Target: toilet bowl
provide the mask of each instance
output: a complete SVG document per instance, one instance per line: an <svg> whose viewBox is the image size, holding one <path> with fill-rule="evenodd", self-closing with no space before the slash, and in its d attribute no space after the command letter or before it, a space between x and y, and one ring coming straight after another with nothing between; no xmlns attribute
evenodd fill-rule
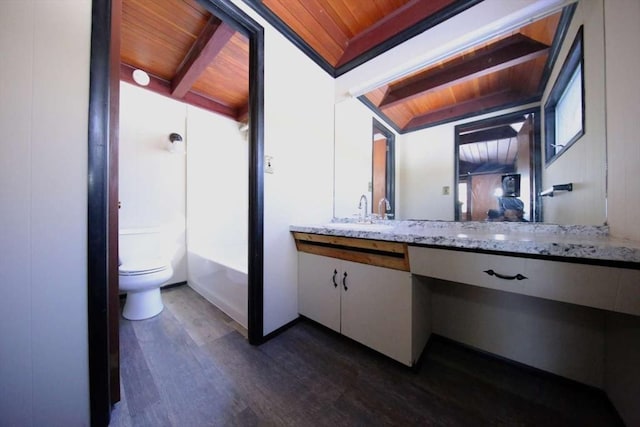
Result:
<svg viewBox="0 0 640 427"><path fill-rule="evenodd" d="M119 289L123 292L127 293L126 299L122 314L125 319L132 320L141 320L153 317L159 314L163 309L163 305L159 288L173 276L173 270L171 266L163 263L160 259L154 262L144 262L140 265L132 264L122 264L119 268Z"/></svg>
<svg viewBox="0 0 640 427"><path fill-rule="evenodd" d="M161 232L154 229L137 229L135 230L121 230L119 243L120 251L119 282L119 290L126 293L126 298L122 313L123 317L129 320L141 320L150 318L159 314L164 308L159 288L173 276L173 269L167 257L162 255Z"/></svg>

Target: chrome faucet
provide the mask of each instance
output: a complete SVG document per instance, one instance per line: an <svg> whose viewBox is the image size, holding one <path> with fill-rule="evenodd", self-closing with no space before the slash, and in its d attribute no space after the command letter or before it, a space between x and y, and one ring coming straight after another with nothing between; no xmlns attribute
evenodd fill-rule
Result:
<svg viewBox="0 0 640 427"><path fill-rule="evenodd" d="M386 197L382 197L384 198L381 198L378 204L378 215L380 219L387 219L387 212L391 210L391 208L390 203ZM384 213L382 210L382 206L384 202L385 206Z"/></svg>
<svg viewBox="0 0 640 427"><path fill-rule="evenodd" d="M362 194L359 201L358 208L358 209L362 210L363 208L363 200L364 202L364 209L362 212L361 216L361 220L364 221L366 220L368 211L367 206L367 198L365 194Z"/></svg>

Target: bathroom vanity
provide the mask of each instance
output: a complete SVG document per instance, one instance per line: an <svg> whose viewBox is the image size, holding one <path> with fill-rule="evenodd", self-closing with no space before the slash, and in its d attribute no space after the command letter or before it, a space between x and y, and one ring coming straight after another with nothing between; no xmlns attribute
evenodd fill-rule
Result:
<svg viewBox="0 0 640 427"><path fill-rule="evenodd" d="M602 387L606 313L640 316L640 243L611 238L606 227L553 225L528 223L469 223L437 221L382 221L373 225L348 222L290 226L299 254L299 313L409 366L415 364L432 332L486 351L598 387ZM568 345L577 353L567 358Z"/></svg>
<svg viewBox="0 0 640 427"><path fill-rule="evenodd" d="M419 284L409 271L409 256L406 243L299 232L293 232L299 252L298 265L298 287L299 313L404 364L411 366L416 362L429 336L429 311L428 290Z"/></svg>

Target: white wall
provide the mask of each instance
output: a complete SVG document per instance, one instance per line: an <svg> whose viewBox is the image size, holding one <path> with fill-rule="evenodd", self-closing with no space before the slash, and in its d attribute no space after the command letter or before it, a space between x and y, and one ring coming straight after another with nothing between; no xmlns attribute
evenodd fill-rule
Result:
<svg viewBox="0 0 640 427"><path fill-rule="evenodd" d="M543 199L543 217L545 222L563 224L603 225L606 220L606 151L605 100L603 0L580 0L542 99L543 108L581 24L584 25L583 34L583 41L585 100L585 134L552 163L547 167L543 167L542 180L542 187L546 189L558 184L573 183L573 191L562 193L556 197ZM543 113L542 129L544 129L544 111Z"/></svg>
<svg viewBox="0 0 640 427"><path fill-rule="evenodd" d="M340 218L357 216L361 212L358 208L360 198L363 194L367 197L369 213L373 205L376 210L378 201L372 200L371 186L372 174L372 132L373 118L375 118L395 134L390 126L386 125L384 121L356 98L349 98L335 104L335 143L334 216ZM399 195L396 193L396 218L399 211ZM396 183L401 168L396 159Z"/></svg>
<svg viewBox="0 0 640 427"><path fill-rule="evenodd" d="M184 152L169 153L169 134L175 132L187 140L186 128L187 112L186 104L182 103L128 83L121 82L120 87L119 181L119 198L121 205L119 212L119 229L140 228L162 228L168 241L174 274L166 284L171 284L186 281L187 277L185 224L186 220L186 157Z"/></svg>
<svg viewBox="0 0 640 427"><path fill-rule="evenodd" d="M67 0L54 1L4 0L0 7L0 51L3 57L0 72L0 126L4 134L0 159L0 219L0 241L4 250L0 260L0 417L2 425L38 426L42 425L79 426L89 424L87 322L87 126L91 8L91 1Z"/></svg>
<svg viewBox="0 0 640 427"><path fill-rule="evenodd" d="M194 250L204 252L214 260L242 272L247 273L248 249L248 174L249 166L248 142L235 121L192 106L188 106L187 130L188 140L187 160L188 246L190 251Z"/></svg>
<svg viewBox="0 0 640 427"><path fill-rule="evenodd" d="M606 1L604 10L606 46L606 82L608 178L608 217L611 233L616 236L640 241L640 229L636 215L640 210L640 181L637 176L640 163L640 123L637 118L640 95L640 83L637 78L637 71L640 67L640 56L629 52L637 52L640 38L640 3L636 0L619 0L614 2ZM627 425L640 425L640 407L637 402L640 391L640 318L620 315L611 315L607 324L606 391Z"/></svg>
<svg viewBox="0 0 640 427"><path fill-rule="evenodd" d="M264 185L264 334L269 333L297 318L297 254L294 242L289 230L291 223L325 222L331 219L333 208L333 79L266 23L262 23L265 27L265 154L273 157L274 174L265 174Z"/></svg>
<svg viewBox="0 0 640 427"><path fill-rule="evenodd" d="M454 220L454 128L455 124L445 124L438 126L409 133L400 136L396 145L396 155L399 166L397 190L400 195L400 202L398 212L398 218L404 219ZM442 186L450 186L450 195L442 195Z"/></svg>
<svg viewBox="0 0 640 427"><path fill-rule="evenodd" d="M606 87L608 163L608 216L611 234L640 241L640 226L638 226L638 212L640 212L640 180L638 176L638 166L640 162L640 122L638 118L640 94L640 82L637 77L640 66L640 55L637 54L640 37L640 3L636 0L605 1L606 55Z"/></svg>
<svg viewBox="0 0 640 427"><path fill-rule="evenodd" d="M248 259L248 179L249 163L248 142L245 135L239 130L237 121L188 105L187 130L187 227L188 284L203 296L243 326L247 327L248 297L247 281Z"/></svg>

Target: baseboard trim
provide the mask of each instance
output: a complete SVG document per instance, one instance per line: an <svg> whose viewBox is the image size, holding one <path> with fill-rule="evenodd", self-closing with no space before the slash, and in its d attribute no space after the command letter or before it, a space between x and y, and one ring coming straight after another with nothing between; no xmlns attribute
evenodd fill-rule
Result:
<svg viewBox="0 0 640 427"><path fill-rule="evenodd" d="M433 334L430 334L428 339L419 356L417 360L416 360L411 368L413 371L417 373L421 368L422 367L427 354L431 346L433 341L432 340Z"/></svg>
<svg viewBox="0 0 640 427"><path fill-rule="evenodd" d="M219 309L243 327L248 330L248 312L243 313L241 308L235 306L227 301L226 299L222 298L207 286L202 285L196 280L187 281L187 285L198 294L210 303Z"/></svg>
<svg viewBox="0 0 640 427"><path fill-rule="evenodd" d="M161 287L161 290L169 289L178 287L182 286L187 285L187 281L180 281L182 282L178 282L171 284L165 285Z"/></svg>
<svg viewBox="0 0 640 427"><path fill-rule="evenodd" d="M260 344L264 343L281 334L290 328L298 323L301 319L302 318L298 317L277 329L264 336Z"/></svg>

